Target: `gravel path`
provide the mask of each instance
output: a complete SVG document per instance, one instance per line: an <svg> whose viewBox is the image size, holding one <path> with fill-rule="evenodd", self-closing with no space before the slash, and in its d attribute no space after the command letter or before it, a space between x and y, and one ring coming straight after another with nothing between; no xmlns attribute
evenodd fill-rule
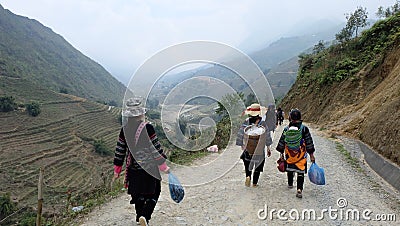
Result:
<svg viewBox="0 0 400 226"><path fill-rule="evenodd" d="M213 154L196 162L196 167L177 167L173 170L185 186L185 199L179 204L174 203L170 198L166 178L162 184L162 193L149 225L296 225L398 225L400 220L400 197L399 192L392 189L363 163L358 169L351 166L343 155L337 151L335 140L325 138L323 133L311 128L312 134L316 148L316 162L325 169L327 185L323 186L312 185L306 177L302 200L295 197L296 190L287 188L286 175L277 171L276 162L280 154L274 150L271 157L266 159L265 167L259 181L259 187L253 188L244 186L244 170L242 161L239 162L240 148L236 147L221 154ZM129 205L130 196L124 194L90 213L80 224L85 226L100 225L136 225L134 221L135 215L134 206ZM343 141L343 145L351 152L358 147L348 139ZM274 139L273 150L274 148L283 128L279 126ZM391 218L395 217L397 221L375 221L380 217ZM314 209L317 220L309 219L309 215ZM359 210L359 220L355 219ZM295 221L298 212L300 219ZM302 212L306 213L303 221Z"/></svg>

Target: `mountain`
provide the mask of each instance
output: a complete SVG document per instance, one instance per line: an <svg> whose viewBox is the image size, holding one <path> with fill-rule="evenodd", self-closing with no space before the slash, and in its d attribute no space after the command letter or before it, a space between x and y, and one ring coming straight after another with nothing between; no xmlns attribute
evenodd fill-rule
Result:
<svg viewBox="0 0 400 226"><path fill-rule="evenodd" d="M309 52L311 48L321 40L327 42L334 39L334 34L338 32L338 26L332 26L319 32L305 34L297 36L283 37L260 50L249 54L250 58L251 57L264 73L270 85L275 98L279 100L284 97L296 80L298 69L298 56L305 52ZM299 31L299 33L304 33L305 31Z"/></svg>
<svg viewBox="0 0 400 226"><path fill-rule="evenodd" d="M398 148L400 144L399 136L400 100L400 13L391 17L377 22L369 29L364 31L360 36L342 44L336 44L320 52L303 56L300 60L299 74L295 83L282 101L282 107L287 111L295 107L301 110L305 121L317 123L337 135L343 134L359 139L372 147L383 156L400 165L400 152Z"/></svg>
<svg viewBox="0 0 400 226"><path fill-rule="evenodd" d="M256 52L250 54L250 56L259 66L263 71L269 69L286 60L298 55L302 52L317 44L319 40L327 40L322 38L322 37L310 35L302 36L283 37L269 45L269 46L263 49ZM334 39L331 36L329 40Z"/></svg>
<svg viewBox="0 0 400 226"><path fill-rule="evenodd" d="M271 87L273 93L276 100L279 100L283 98L289 90L296 80L297 75L298 71L298 58L299 57L295 56L291 58L282 62L271 68L266 75L266 77Z"/></svg>
<svg viewBox="0 0 400 226"><path fill-rule="evenodd" d="M121 103L126 88L113 77L101 66L75 49L59 35L34 20L15 15L0 6L0 97L12 96L16 103L17 109L7 112L0 111L0 180L0 196L1 200L0 224L11 225L11 219L2 219L19 209L21 210L13 217L26 218L37 206L37 180L40 168L44 169L44 184L43 191L44 199L43 212L45 216L61 216L70 205L83 204L87 207L93 196L108 193L106 181L111 180L113 152L120 129L120 108L109 106L102 103ZM39 102L41 113L35 117L30 116L23 106L34 101ZM10 197L17 207L5 207L4 197ZM67 191L72 196L67 205Z"/></svg>
<svg viewBox="0 0 400 226"><path fill-rule="evenodd" d="M292 31L286 37L282 37L268 45L268 46L249 54L249 55L259 66L263 71L273 67L280 63L298 55L303 52L312 47L320 41L330 41L335 39L335 35L341 28L339 23L334 23L330 21L321 20L315 22L308 26L297 26L296 30L292 29Z"/></svg>
<svg viewBox="0 0 400 226"><path fill-rule="evenodd" d="M329 36L321 39L328 40L332 39L332 32L336 32L343 28L345 25L342 21L329 19L323 19L317 20L309 18L297 22L296 24L284 31L280 33L273 33L267 28L262 29L256 34L251 34L239 45L239 49L243 50L244 52L251 53L259 51L265 48L270 44L283 37L290 37L310 35L321 36Z"/></svg>
<svg viewBox="0 0 400 226"><path fill-rule="evenodd" d="M84 55L67 42L63 37L55 33L49 28L44 26L35 20L16 15L0 6L0 76L18 78L22 78L33 83L47 88L57 92L64 92L96 101L121 103L126 87L110 74L100 65Z"/></svg>
<svg viewBox="0 0 400 226"><path fill-rule="evenodd" d="M329 21L318 21L306 26L302 26L303 30L299 28L297 31L299 35L294 35L287 37L282 37L259 50L249 53L249 57L259 66L270 84L275 99L279 99L283 98L295 81L297 75L298 65L298 56L302 53L308 51L321 40L329 42L334 39L336 34L340 29L340 24ZM230 70L218 65L210 65L207 67L199 68L190 70L170 76L166 79L161 79L164 90L159 90L160 84L156 89L155 93L165 93L177 84L193 76L210 76L222 80L239 92L243 92L247 95L250 91L246 82ZM256 83L263 78L256 81L248 81L251 83Z"/></svg>

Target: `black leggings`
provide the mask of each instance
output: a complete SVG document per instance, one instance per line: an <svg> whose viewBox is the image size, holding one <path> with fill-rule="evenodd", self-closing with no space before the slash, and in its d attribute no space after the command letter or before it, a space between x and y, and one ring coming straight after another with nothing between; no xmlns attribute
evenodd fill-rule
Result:
<svg viewBox="0 0 400 226"><path fill-rule="evenodd" d="M136 197L132 196L131 194L132 199L131 204L135 204L136 216L136 220L138 223L140 216L141 216L145 217L147 221L149 221L153 212L161 192L161 184L159 181L156 186L156 192L153 194L141 194Z"/></svg>
<svg viewBox="0 0 400 226"><path fill-rule="evenodd" d="M260 171L256 168L253 173L253 184L257 184L258 182L261 171ZM246 177L250 177L251 179L251 175L252 171L250 170L249 169L250 161L242 161L244 162Z"/></svg>
<svg viewBox="0 0 400 226"><path fill-rule="evenodd" d="M304 178L304 173L297 173L297 189L303 190ZM292 171L288 172L287 173L288 181L288 185L291 186L293 186L294 174L296 172L290 172Z"/></svg>

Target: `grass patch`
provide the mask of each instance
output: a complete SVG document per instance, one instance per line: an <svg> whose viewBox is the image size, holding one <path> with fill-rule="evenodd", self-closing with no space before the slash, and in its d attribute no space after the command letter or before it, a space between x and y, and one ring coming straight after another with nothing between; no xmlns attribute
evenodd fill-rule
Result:
<svg viewBox="0 0 400 226"><path fill-rule="evenodd" d="M113 152L107 147L106 142L102 139L98 139L100 140L94 140L94 145L93 143L95 150L95 152L103 156L112 156L113 154Z"/></svg>
<svg viewBox="0 0 400 226"><path fill-rule="evenodd" d="M82 218L96 208L116 197L120 194L127 192L123 189L123 173L122 176L118 179L112 184L108 184L109 178L107 178L107 185L102 186L102 188L94 192L89 193L85 194L79 194L78 196L70 198L67 197L66 200L67 205L65 209L62 214L54 218L46 218L46 225L50 226L57 225L80 225L77 221ZM79 206L82 205L84 208L81 210L76 212L72 210L72 207Z"/></svg>
<svg viewBox="0 0 400 226"><path fill-rule="evenodd" d="M108 202L122 193L127 192L123 189L123 173L122 176L111 185L110 178L104 176L104 184L99 189L85 193L78 193L72 192L68 195L61 197L66 199L61 201L66 204L64 208L55 214L50 214L44 213L42 216L42 225L51 226L59 226L80 225L77 221L97 207ZM23 211L17 210L21 213L10 216L6 221L6 225L35 225L36 217L36 212L34 209L27 207L22 207ZM84 208L80 211L73 211L73 207L82 205ZM17 209L14 206L7 214L8 215ZM2 202L4 208L8 207ZM1 201L4 199L0 196Z"/></svg>
<svg viewBox="0 0 400 226"><path fill-rule="evenodd" d="M346 160L352 167L356 169L360 172L362 172L362 169L359 163L359 161L356 157L352 157L349 151L345 149L345 147L339 142L335 142L336 144L336 149L344 156Z"/></svg>
<svg viewBox="0 0 400 226"><path fill-rule="evenodd" d="M176 164L183 165L190 165L194 161L208 155L208 152L204 151L187 151L179 149L178 150L174 150L168 158L170 161Z"/></svg>

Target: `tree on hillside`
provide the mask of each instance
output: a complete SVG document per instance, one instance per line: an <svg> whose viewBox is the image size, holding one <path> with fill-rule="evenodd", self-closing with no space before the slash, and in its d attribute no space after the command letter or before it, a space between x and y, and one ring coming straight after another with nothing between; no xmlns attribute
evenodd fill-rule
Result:
<svg viewBox="0 0 400 226"><path fill-rule="evenodd" d="M298 56L299 69L300 75L301 77L304 73L306 71L313 67L313 55L305 53L303 53Z"/></svg>
<svg viewBox="0 0 400 226"><path fill-rule="evenodd" d="M218 101L218 107L215 112L222 118L216 125L217 128L214 139L212 143L217 145L222 148L226 147L228 143L232 130L236 130L239 126L241 122L240 117L243 110L244 94L240 92L241 93L236 93L228 94L222 97L220 101Z"/></svg>
<svg viewBox="0 0 400 226"><path fill-rule="evenodd" d="M349 41L351 39L352 33L351 29L346 25L340 32L335 35L336 40L340 43L343 43Z"/></svg>
<svg viewBox="0 0 400 226"><path fill-rule="evenodd" d="M33 103L30 103L26 105L26 109L29 115L33 116L34 117L38 116L41 112L41 111L39 103L35 102L31 102Z"/></svg>
<svg viewBox="0 0 400 226"><path fill-rule="evenodd" d="M69 93L67 88L63 87L61 88L60 89L60 93L67 94Z"/></svg>
<svg viewBox="0 0 400 226"><path fill-rule="evenodd" d="M15 110L17 107L17 105L15 101L14 97L10 96L4 96L0 97L0 112L7 112Z"/></svg>
<svg viewBox="0 0 400 226"><path fill-rule="evenodd" d="M385 18L386 17L384 8L381 6L377 9L379 10L376 12L376 16L379 18Z"/></svg>
<svg viewBox="0 0 400 226"><path fill-rule="evenodd" d="M241 103L243 103L244 95L243 93L239 93L237 94L228 94L223 97L222 98L218 103L218 107L215 112L220 116L223 118L229 118L229 113L234 114L230 117L238 116L243 109L242 108L240 104Z"/></svg>
<svg viewBox="0 0 400 226"><path fill-rule="evenodd" d="M323 51L324 49L325 51L326 46L325 48L325 44L323 40L321 40L315 45L314 45L313 49L313 53L316 54L317 54Z"/></svg>
<svg viewBox="0 0 400 226"><path fill-rule="evenodd" d="M103 156L111 155L112 153L108 148L105 141L102 139L98 139L100 140L94 140L94 143L93 143L95 150L95 152Z"/></svg>
<svg viewBox="0 0 400 226"><path fill-rule="evenodd" d="M368 13L366 10L366 8L362 8L360 5L354 12L355 13L346 14L346 17L347 21L346 25L339 33L335 35L336 40L340 42L341 43L343 43L350 40L353 36L354 32L356 37L358 36L358 31L359 29L368 25L367 19L368 17Z"/></svg>
<svg viewBox="0 0 400 226"><path fill-rule="evenodd" d="M392 6L385 9L381 6L378 9L376 16L380 18L387 18L394 15L399 12L400 12L400 1L398 0L396 0L395 4Z"/></svg>
<svg viewBox="0 0 400 226"><path fill-rule="evenodd" d="M364 27L368 25L367 19L368 17L368 13L366 9L359 6L354 12L352 15L351 13L346 16L347 22L347 23L353 32L352 34L353 34L355 30L355 35L357 38L358 34L358 29Z"/></svg>

